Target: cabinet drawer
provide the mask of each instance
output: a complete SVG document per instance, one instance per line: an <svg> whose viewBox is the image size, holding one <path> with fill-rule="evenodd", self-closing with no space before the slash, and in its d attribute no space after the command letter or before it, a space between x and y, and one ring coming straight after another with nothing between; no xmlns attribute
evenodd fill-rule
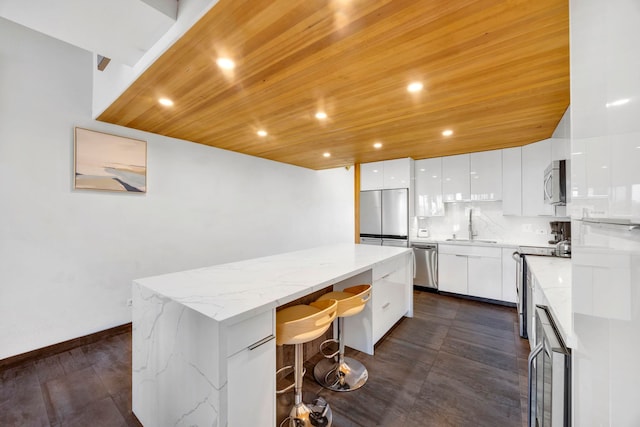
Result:
<svg viewBox="0 0 640 427"><path fill-rule="evenodd" d="M381 279L402 268L406 261L406 257L410 255L410 253L402 256L398 256L394 258L375 265L374 265L372 273L372 277L373 281Z"/></svg>
<svg viewBox="0 0 640 427"><path fill-rule="evenodd" d="M382 279L374 282L372 294L373 316L373 343L377 342L408 310L405 297L406 287L401 281L393 280L393 274L387 279Z"/></svg>
<svg viewBox="0 0 640 427"><path fill-rule="evenodd" d="M502 252L500 247L475 246L473 245L456 245L438 244L438 250L439 254L445 254L460 255L481 257L498 258L502 258Z"/></svg>
<svg viewBox="0 0 640 427"><path fill-rule="evenodd" d="M265 312L240 322L234 324L227 327L227 356L233 355L239 351L259 342L261 340L274 334L274 310L269 310Z"/></svg>

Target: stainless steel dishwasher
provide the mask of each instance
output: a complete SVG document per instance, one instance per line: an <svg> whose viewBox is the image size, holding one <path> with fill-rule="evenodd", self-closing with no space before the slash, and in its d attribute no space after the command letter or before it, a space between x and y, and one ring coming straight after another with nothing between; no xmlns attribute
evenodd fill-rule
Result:
<svg viewBox="0 0 640 427"><path fill-rule="evenodd" d="M412 243L415 261L414 278L414 282L413 283L415 287L422 288L429 290L434 290L438 288L438 257L437 244Z"/></svg>

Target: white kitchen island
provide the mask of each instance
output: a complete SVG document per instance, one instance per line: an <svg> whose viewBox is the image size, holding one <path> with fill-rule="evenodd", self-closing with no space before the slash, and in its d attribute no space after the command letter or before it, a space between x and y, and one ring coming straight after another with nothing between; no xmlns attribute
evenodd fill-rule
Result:
<svg viewBox="0 0 640 427"><path fill-rule="evenodd" d="M360 283L372 283L372 298L361 315L354 316L346 326L347 345L373 355L373 345L404 315L412 317L412 251L405 248L344 244L317 248L135 280L133 284L133 325L132 410L144 426L273 426L275 422L275 311L277 307L329 286L338 289Z"/></svg>

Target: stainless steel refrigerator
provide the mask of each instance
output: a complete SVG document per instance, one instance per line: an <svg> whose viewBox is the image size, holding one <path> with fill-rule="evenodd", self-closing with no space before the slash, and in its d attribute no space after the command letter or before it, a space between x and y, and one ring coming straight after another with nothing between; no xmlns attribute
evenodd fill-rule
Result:
<svg viewBox="0 0 640 427"><path fill-rule="evenodd" d="M375 245L408 247L408 189L391 189L387 190L379 190L361 191L360 196L360 243Z"/></svg>

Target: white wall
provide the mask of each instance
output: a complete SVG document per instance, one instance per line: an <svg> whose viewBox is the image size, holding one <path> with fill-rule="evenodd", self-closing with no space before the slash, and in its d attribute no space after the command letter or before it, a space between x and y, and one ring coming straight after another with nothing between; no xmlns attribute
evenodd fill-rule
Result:
<svg viewBox="0 0 640 427"><path fill-rule="evenodd" d="M430 230L431 237L438 240L444 240L456 233L457 238L464 239L468 238L469 209L473 208L473 222L474 232L478 233L475 239L483 239L496 240L502 243L537 246L549 246L548 242L554 238L550 233L550 221L565 220L565 218L546 217L542 216L538 217L504 216L502 210L502 201L492 202L473 202L445 203L445 215L438 217L415 218L411 231L411 237L417 236L417 228L426 228Z"/></svg>
<svg viewBox="0 0 640 427"><path fill-rule="evenodd" d="M126 306L132 279L141 277L331 243L353 241L353 171L344 168L318 172L93 121L91 117L92 101L92 54L0 18L0 359L129 322L131 309ZM79 191L72 190L74 125L148 140L148 191L146 195Z"/></svg>

